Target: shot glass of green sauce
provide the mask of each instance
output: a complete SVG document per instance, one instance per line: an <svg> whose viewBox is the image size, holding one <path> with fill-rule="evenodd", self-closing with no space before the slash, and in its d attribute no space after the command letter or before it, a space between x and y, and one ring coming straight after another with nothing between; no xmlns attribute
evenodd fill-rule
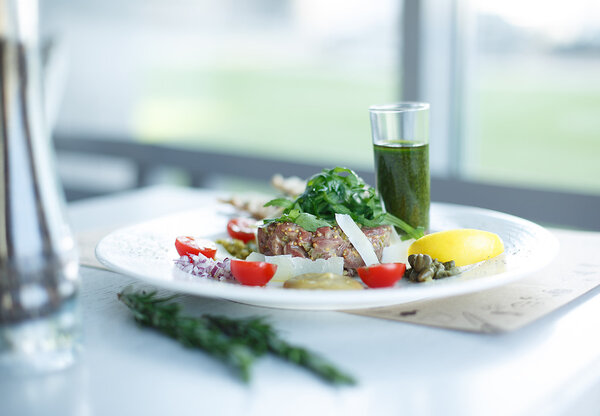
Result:
<svg viewBox="0 0 600 416"><path fill-rule="evenodd" d="M377 189L384 204L385 210L403 220L414 227L422 226L427 230L429 225L430 191L429 156L429 104L413 102L398 103L372 106L369 108L374 149L374 157Z"/></svg>

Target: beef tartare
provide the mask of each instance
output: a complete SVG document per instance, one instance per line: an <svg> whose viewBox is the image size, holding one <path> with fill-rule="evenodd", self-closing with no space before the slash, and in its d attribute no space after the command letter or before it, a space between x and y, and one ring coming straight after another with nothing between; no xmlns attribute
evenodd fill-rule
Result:
<svg viewBox="0 0 600 416"><path fill-rule="evenodd" d="M257 240L260 253L270 256L288 254L297 257L309 258L313 260L320 259L327 259L335 256L344 258L344 268L353 276L357 268L365 265L361 256L338 226L329 227L325 226L317 228L313 233L292 222L273 222L258 229ZM383 248L389 245L392 228L389 224L375 227L362 227L361 229L372 245L377 257L381 260Z"/></svg>

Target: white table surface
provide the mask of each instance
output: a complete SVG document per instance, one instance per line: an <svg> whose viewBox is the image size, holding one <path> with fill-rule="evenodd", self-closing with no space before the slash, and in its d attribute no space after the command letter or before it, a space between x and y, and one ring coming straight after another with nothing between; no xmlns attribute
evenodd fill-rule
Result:
<svg viewBox="0 0 600 416"><path fill-rule="evenodd" d="M187 313L198 314L207 312L235 317L262 315L266 317L290 342L305 346L324 355L355 376L360 383L352 387L332 387L302 369L271 357L262 358L254 365L251 384L244 385L222 364L200 351L186 349L167 337L137 326L128 310L117 300L116 293L134 281L130 278L100 269L82 267L80 272L82 287L80 294L83 334L83 350L77 365L67 370L44 376L10 378L0 373L0 415L291 415L595 415L600 414L600 290L596 289L533 324L514 332L498 334L469 333L333 312L315 312L266 309L215 299L184 297ZM139 222L158 216L214 203L214 194L177 188L151 188L146 190L78 202L69 206L69 215L73 228L78 232Z"/></svg>

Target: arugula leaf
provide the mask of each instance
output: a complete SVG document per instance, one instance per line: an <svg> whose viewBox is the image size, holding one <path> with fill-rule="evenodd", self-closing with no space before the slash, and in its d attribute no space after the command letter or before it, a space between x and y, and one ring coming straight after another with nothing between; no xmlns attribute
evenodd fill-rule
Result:
<svg viewBox="0 0 600 416"><path fill-rule="evenodd" d="M325 226L329 227L333 225L324 220L318 218L312 214L300 211L296 209L292 209L287 213L282 214L282 216L276 219L265 220L265 224L273 222L291 222L296 224L308 231L313 232L319 228Z"/></svg>
<svg viewBox="0 0 600 416"><path fill-rule="evenodd" d="M295 223L306 230L312 232L316 231L317 228L325 226L331 226L331 224L324 220L319 219L315 216L311 214L307 213L300 213L295 219Z"/></svg>
<svg viewBox="0 0 600 416"><path fill-rule="evenodd" d="M350 215L355 222L365 227L376 227L384 224L396 226L406 234L402 239L411 238L417 239L425 235L422 227L414 228L397 217L383 211L381 200L375 190L364 182L358 175L350 169L342 167L336 167L332 169L325 169L308 180L305 191L295 201L285 198L278 198L267 202L264 206L279 206L285 208L280 218L265 220L265 223L276 222L292 222L311 232L322 226L336 226L335 215L337 213Z"/></svg>
<svg viewBox="0 0 600 416"><path fill-rule="evenodd" d="M285 208L291 208L294 204L294 202L286 198L277 198L272 200L271 200L264 204L264 207L273 206L277 206Z"/></svg>

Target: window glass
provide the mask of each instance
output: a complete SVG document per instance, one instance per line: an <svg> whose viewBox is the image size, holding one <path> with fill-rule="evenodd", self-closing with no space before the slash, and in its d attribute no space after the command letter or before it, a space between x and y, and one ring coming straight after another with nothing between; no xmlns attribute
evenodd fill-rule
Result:
<svg viewBox="0 0 600 416"><path fill-rule="evenodd" d="M72 76L67 79L63 103L58 122L58 130L134 137L139 141L181 144L195 148L333 164L350 164L356 167L372 167L372 157L368 108L372 104L398 100L400 2L385 0L374 3L364 0L251 0L243 1L175 0L85 1L74 4L66 1L50 0L54 7L46 6L45 18L63 33L68 41Z"/></svg>
<svg viewBox="0 0 600 416"><path fill-rule="evenodd" d="M568 2L532 0L526 2L514 0L479 0L474 2L476 30L471 75L467 81L467 87L470 92L469 140L464 150L466 157L465 169L472 177L489 181L581 192L600 193L600 3L594 0L572 0Z"/></svg>

